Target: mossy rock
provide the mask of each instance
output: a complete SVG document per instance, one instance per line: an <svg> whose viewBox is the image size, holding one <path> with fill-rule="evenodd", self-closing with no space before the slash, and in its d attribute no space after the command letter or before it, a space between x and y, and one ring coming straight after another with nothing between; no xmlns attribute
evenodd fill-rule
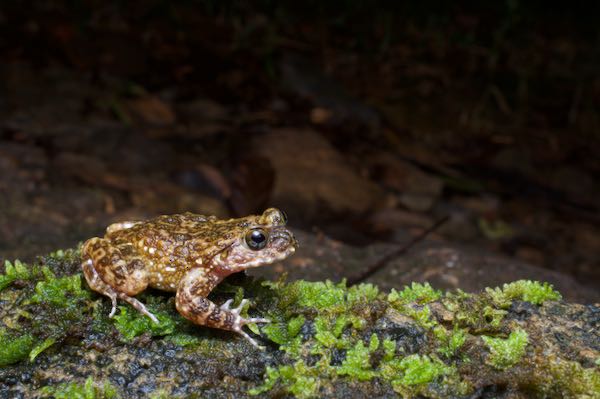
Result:
<svg viewBox="0 0 600 399"><path fill-rule="evenodd" d="M267 281L236 275L221 284L210 296L218 304L233 296L238 303L243 296L252 300L250 315L270 318L273 323L250 329L266 348L259 351L236 334L192 325L176 312L171 294L150 290L138 296L160 319L156 325L124 303L113 320L108 318L110 301L90 291L80 275L78 250L68 250L41 257L37 264L5 263L0 279L0 397L110 398L217 397L432 397L551 397L600 398L600 307L561 302L560 294L546 284L522 280L476 294L437 291L427 284L415 284L385 293L369 283L348 288L344 282Z"/></svg>

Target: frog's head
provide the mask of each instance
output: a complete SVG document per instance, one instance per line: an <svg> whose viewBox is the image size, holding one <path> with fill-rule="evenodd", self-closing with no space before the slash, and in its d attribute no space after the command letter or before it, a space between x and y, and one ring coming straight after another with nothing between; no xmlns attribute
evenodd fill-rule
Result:
<svg viewBox="0 0 600 399"><path fill-rule="evenodd" d="M267 265L286 258L294 253L298 246L297 242L291 231L286 228L287 218L285 213L275 208L269 208L260 215L247 217L235 220L237 225L236 234L227 246L214 258L213 262L222 273L228 274L251 268Z"/></svg>

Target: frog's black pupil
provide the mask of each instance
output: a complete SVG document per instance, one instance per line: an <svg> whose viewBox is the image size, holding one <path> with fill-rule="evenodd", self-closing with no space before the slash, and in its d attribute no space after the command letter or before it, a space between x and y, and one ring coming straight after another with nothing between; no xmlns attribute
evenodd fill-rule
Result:
<svg viewBox="0 0 600 399"><path fill-rule="evenodd" d="M254 250L259 250L265 247L267 241L267 237L265 233L263 231L259 230L253 230L249 235L246 240L249 247Z"/></svg>
<svg viewBox="0 0 600 399"><path fill-rule="evenodd" d="M260 244L265 241L266 237L265 236L262 232L258 231L253 231L252 234L252 241L257 244Z"/></svg>

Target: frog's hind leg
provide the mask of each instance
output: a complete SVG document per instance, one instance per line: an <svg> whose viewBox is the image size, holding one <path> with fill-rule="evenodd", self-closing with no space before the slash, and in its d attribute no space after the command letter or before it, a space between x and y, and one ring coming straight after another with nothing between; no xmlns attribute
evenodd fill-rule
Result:
<svg viewBox="0 0 600 399"><path fill-rule="evenodd" d="M123 251L129 251L130 247L119 248L113 245L108 240L99 238L92 238L85 243L82 249L83 257L82 269L90 288L110 298L112 303L112 308L109 316L112 317L116 311L116 297L129 303L137 310L158 324L158 319L148 311L145 305L132 296L144 290L149 285L143 262L130 256L133 260L128 262L123 259Z"/></svg>
<svg viewBox="0 0 600 399"><path fill-rule="evenodd" d="M109 317L113 317L116 311L117 299L118 293L110 286L103 281L98 274L93 266L91 259L86 259L82 264L82 268L84 276L89 285L91 289L108 297L111 299L112 307Z"/></svg>

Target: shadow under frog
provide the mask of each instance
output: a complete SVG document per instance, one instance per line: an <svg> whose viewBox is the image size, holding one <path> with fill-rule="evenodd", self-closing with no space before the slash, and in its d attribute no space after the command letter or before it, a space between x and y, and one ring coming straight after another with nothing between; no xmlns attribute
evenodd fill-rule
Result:
<svg viewBox="0 0 600 399"><path fill-rule="evenodd" d="M285 227L287 220L285 214L278 209L270 208L261 215L225 220L220 220L213 216L206 216L189 213L161 216L145 221L115 223L108 227L104 238L95 237L86 241L82 248L82 267L85 278L92 289L110 298L112 302L111 318L115 313L118 298L128 303L158 324L157 318L134 296L149 287L176 293L176 307L178 312L195 324L237 332L258 348L256 341L241 329L248 323L270 322L263 318L241 318L240 311L248 300L244 300L237 308L230 308L231 298L220 307L206 298L213 288L228 275L250 268L266 265L283 259L294 253L297 247L297 242L292 233Z"/></svg>

